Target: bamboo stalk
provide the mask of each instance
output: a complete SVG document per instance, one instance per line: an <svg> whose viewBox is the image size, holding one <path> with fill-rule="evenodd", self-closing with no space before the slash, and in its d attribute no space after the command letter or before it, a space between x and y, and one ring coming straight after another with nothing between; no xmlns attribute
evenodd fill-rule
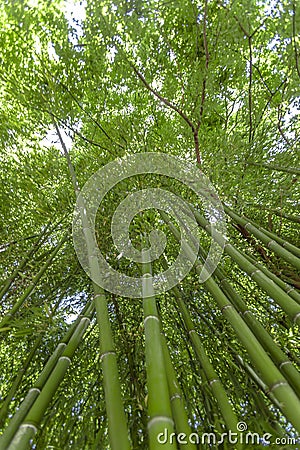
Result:
<svg viewBox="0 0 300 450"><path fill-rule="evenodd" d="M300 401L293 390L289 385L281 372L278 370L253 333L248 327L228 299L217 285L211 277L204 284L212 294L223 314L235 331L240 341L246 349L249 356L254 365L261 374L263 380L268 387L269 392L273 393L277 401L281 406L281 410L299 432L300 430ZM202 269L201 264L196 264L196 271L200 274Z"/></svg>
<svg viewBox="0 0 300 450"><path fill-rule="evenodd" d="M100 336L100 346L103 375L106 406L108 418L110 443L112 450L129 450L130 446L128 434L127 423L125 416L121 392L116 356L114 349L113 339L108 315L107 302L104 291L101 287L93 282L94 298L94 302L96 310ZM92 279L99 279L101 273L97 258L94 257L94 246L93 233L86 212L84 201L82 196L79 193L77 197L85 239L90 270ZM77 185L76 179L73 185Z"/></svg>
<svg viewBox="0 0 300 450"><path fill-rule="evenodd" d="M191 429L188 423L188 419L187 414L185 408L181 390L179 386L174 368L172 363L167 345L166 339L163 333L161 333L161 339L166 372L169 391L172 414L174 419L176 432L178 436L181 432L185 435L185 439L186 443L181 445L179 442L179 447L184 450L184 449L191 450L196 450L196 446L190 442L189 437L191 434Z"/></svg>
<svg viewBox="0 0 300 450"><path fill-rule="evenodd" d="M172 290L174 294L177 305L182 316L183 321L188 333L188 335L191 341L197 357L203 370L209 386L213 394L216 399L226 425L229 430L236 430L238 421L227 396L226 392L205 351L198 334L196 333L195 328L187 307L182 299L179 289L175 286ZM163 258L162 261L165 269L167 266L166 260Z"/></svg>
<svg viewBox="0 0 300 450"><path fill-rule="evenodd" d="M148 394L148 411L149 417L148 424L149 446L149 450L157 450L161 449L161 445L158 440L159 435L165 432L169 437L174 431L174 424L172 414L166 369L161 337L161 326L156 304L151 278L151 263L142 263L143 277L143 304L144 316L145 338L145 350ZM166 450L176 449L176 444L173 440L171 444L169 440L163 445ZM143 261L145 261L146 250L142 250Z"/></svg>
<svg viewBox="0 0 300 450"><path fill-rule="evenodd" d="M271 250L280 257L295 267L300 271L300 259L292 252L288 249L291 244L283 240L281 241L285 243L284 247L277 242L278 238L274 241L274 235L272 232L270 238L270 233L266 234L264 229L261 226L259 230L248 218L241 217L229 208L224 205L224 209L227 214L238 224L244 227L247 231L251 233L262 242ZM293 246L292 249L295 248L299 254L300 250Z"/></svg>
<svg viewBox="0 0 300 450"><path fill-rule="evenodd" d="M105 397L108 422L108 426L111 448L118 450L129 450L129 444L127 424L125 416L121 393L121 388L118 373L116 354L114 348L112 333L109 320L106 296L102 288L94 284L94 289L95 295L94 300L97 316L97 321L99 326L100 338L100 345L101 359L103 374Z"/></svg>
<svg viewBox="0 0 300 450"><path fill-rule="evenodd" d="M272 298L276 301L279 306L284 310L289 317L291 321L297 324L300 324L300 308L298 304L272 280L261 270L254 266L243 254L227 241L224 246L224 250L239 266L243 270ZM192 208L196 219L200 226L209 234L211 233L211 227L207 220L199 214L199 212ZM217 242L222 245L224 240L223 236L215 230L214 235Z"/></svg>
<svg viewBox="0 0 300 450"><path fill-rule="evenodd" d="M244 218L250 222L255 226L262 232L268 236L272 239L276 241L283 247L287 250L292 253L299 258L300 256L300 249L294 245L279 236L272 232L254 223L254 221L243 216ZM300 223L300 219L299 217L299 221Z"/></svg>
<svg viewBox="0 0 300 450"><path fill-rule="evenodd" d="M62 353L59 357L51 373L42 389L27 414L23 422L19 427L17 432L8 446L8 450L26 450L28 447L29 440L33 438L37 431L46 410L50 404L57 389L70 365L75 352L81 341L82 337L90 322L90 318L83 317L80 321L68 343Z"/></svg>
<svg viewBox="0 0 300 450"><path fill-rule="evenodd" d="M220 282L219 284L224 293L229 297L235 307L241 314L243 318L260 343L269 354L276 365L289 382L300 399L300 374L286 355L276 344L261 323L256 319L251 310L249 310L246 304L241 297L235 290L228 281L224 273L220 268L216 268L215 273Z"/></svg>
<svg viewBox="0 0 300 450"><path fill-rule="evenodd" d="M18 277L20 272L21 272L37 249L39 245L42 241L42 239L46 231L46 228L38 237L38 238L31 248L25 256L20 262L18 266L5 281L0 291L0 299L2 299L5 294L6 294L14 280Z"/></svg>
<svg viewBox="0 0 300 450"><path fill-rule="evenodd" d="M26 359L18 372L8 393L6 396L0 411L0 424L3 424L7 415L9 405L13 397L15 397L23 377L25 374L41 342L43 336L39 335L36 340L34 344Z"/></svg>
<svg viewBox="0 0 300 450"><path fill-rule="evenodd" d="M116 356L114 349L113 339L110 325L106 298L103 289L99 286L93 283L94 299L100 335L100 345L104 384L105 397L107 413L108 417L110 442L112 450L129 450L130 446L127 426L121 394L121 388L119 378ZM66 158L73 186L78 203L82 225L87 251L88 261L92 279L100 279L101 273L97 259L95 257L93 233L89 219L86 211L84 199L81 194L75 171L68 152L58 127L56 123L54 123L58 136Z"/></svg>
<svg viewBox="0 0 300 450"><path fill-rule="evenodd" d="M200 338L196 331L188 310L181 297L180 291L176 286L172 290L181 314L190 339L198 359L204 372L208 385L217 401L218 407L219 407L225 423L228 429L233 431L237 430L237 425L238 421L234 412L222 383L208 357L201 342Z"/></svg>
<svg viewBox="0 0 300 450"><path fill-rule="evenodd" d="M280 278L270 271L263 265L258 262L253 258L245 253L244 255L254 266L259 268L266 276L272 280L283 290L299 304L300 304L300 293L293 287L289 284L280 279Z"/></svg>
<svg viewBox="0 0 300 450"><path fill-rule="evenodd" d="M60 242L57 245L46 262L35 276L30 284L11 309L10 312L5 315L0 323L0 328L5 327L11 321L12 317L16 314L23 304L29 297L35 288L38 282L42 277L45 273L48 268L51 264L53 260L69 237L69 232L66 232Z"/></svg>
<svg viewBox="0 0 300 450"><path fill-rule="evenodd" d="M25 398L9 423L2 436L0 436L0 448L6 449L9 445L35 401L39 395L45 384L52 372L60 356L61 356L72 336L81 322L82 318L91 318L93 314L93 305L87 304L74 323L71 325L61 341L57 346L53 353L50 357L41 373L31 389L28 392Z"/></svg>
<svg viewBox="0 0 300 450"><path fill-rule="evenodd" d="M269 392L265 384L259 377L255 371L251 367L251 373L255 375L254 377L257 381L259 385L265 389L264 394L271 399L272 403L277 403L277 402L273 394ZM227 341L226 346L237 362L239 367L241 366L244 370L244 362L240 355L239 355L234 347ZM204 316L200 315L202 321L204 321L211 331L218 336L221 341L223 340L223 336L218 329L209 322ZM267 407L267 406L263 401L262 408L263 411L267 411L269 420L271 416L274 421L273 415L272 417L271 412ZM235 366L235 363L228 358L228 363ZM256 392L251 392L251 396L255 396ZM281 430L281 434L283 434L283 429L279 427L279 430ZM260 390L256 393L261 395ZM229 372L231 378L233 373ZM247 364L247 367L250 368L249 364ZM196 309L197 313L199 314L198 310ZM278 431L278 427L276 430ZM270 430L273 431L275 430Z"/></svg>
<svg viewBox="0 0 300 450"><path fill-rule="evenodd" d="M296 430L300 431L300 400L285 379L280 371L276 367L257 339L226 296L216 283L212 277L206 280L204 284L212 295L222 312L224 316L228 321L234 330L240 341L247 351L250 359L261 374L262 379L267 385L269 390L275 397L280 406L283 413L294 426ZM161 213L164 219L169 226L175 238L180 241L180 236L178 231L163 212ZM200 275L202 271L202 265L197 261L195 264L195 270ZM193 254L189 255L189 248L185 249L188 257L193 261Z"/></svg>

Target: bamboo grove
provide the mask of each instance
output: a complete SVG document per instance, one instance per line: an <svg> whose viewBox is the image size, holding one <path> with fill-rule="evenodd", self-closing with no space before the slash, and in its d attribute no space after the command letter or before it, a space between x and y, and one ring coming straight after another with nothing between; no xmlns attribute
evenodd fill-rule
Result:
<svg viewBox="0 0 300 450"><path fill-rule="evenodd" d="M62 1L6 0L0 4L0 110L1 114L0 229L0 357L0 449L189 449L300 448L300 430L300 262L299 217L300 7L294 0L170 0ZM93 233L81 192L88 179L100 168L119 158L148 152L165 153L193 165L211 181L222 203L227 230L222 259L205 283L198 281L212 241L222 244L225 236L214 232L203 204L194 191L174 178L149 172L120 181L105 197L94 220L97 244L114 270L143 280L143 298L129 298L106 291L90 278L104 276L95 256ZM195 238L200 239L197 259L188 275L169 291L155 295L150 276L165 271L176 259L181 243L180 225L168 211L152 208L135 215L129 228L130 240L143 257L139 264L126 259L113 243L111 224L116 207L131 193L151 188L164 189L183 199L196 222ZM84 272L77 258L72 237L73 212L77 201L83 228L90 277ZM157 261L148 261L151 231L158 229L166 235L166 248ZM193 260L190 247L185 247L186 259ZM228 440L229 432L235 433L236 441Z"/></svg>

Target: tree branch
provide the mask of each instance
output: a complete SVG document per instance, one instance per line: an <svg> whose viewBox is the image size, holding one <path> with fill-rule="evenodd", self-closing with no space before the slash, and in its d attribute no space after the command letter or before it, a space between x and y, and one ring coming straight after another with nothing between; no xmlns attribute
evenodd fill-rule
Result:
<svg viewBox="0 0 300 450"><path fill-rule="evenodd" d="M134 65L131 61L128 61L135 73L142 82L147 89L164 104L179 114L192 130L194 140L196 156L198 165L201 166L201 159L200 155L199 146L198 129L183 111L176 105L157 92L156 90L152 88L145 78L140 72Z"/></svg>
<svg viewBox="0 0 300 450"><path fill-rule="evenodd" d="M170 108L179 114L190 127L194 132L195 127L194 125L184 112L177 106L167 99L161 95L154 89L152 88L145 78L134 65L133 63L129 62L130 65L136 74L143 83L146 88L163 103Z"/></svg>
<svg viewBox="0 0 300 450"><path fill-rule="evenodd" d="M259 162L261 163L255 162L247 162L247 165L257 166L259 167L263 167L270 170L288 173L294 174L296 175L300 175L300 168L296 168L282 167L280 166L267 163L265 163Z"/></svg>
<svg viewBox="0 0 300 450"><path fill-rule="evenodd" d="M294 49L295 57L296 68L299 78L300 76L299 57L299 54L297 48L296 39L295 41L296 33L296 8L294 0L293 3L293 13L292 20L293 40Z"/></svg>
<svg viewBox="0 0 300 450"><path fill-rule="evenodd" d="M203 42L205 53L205 70L204 77L202 85L202 91L200 107L200 117L196 127L197 131L199 130L201 123L204 111L204 106L206 94L206 88L207 74L209 63L209 59L210 57L208 49L207 34L206 30L207 14L207 7L208 5L207 0L205 0L204 12L203 23Z"/></svg>

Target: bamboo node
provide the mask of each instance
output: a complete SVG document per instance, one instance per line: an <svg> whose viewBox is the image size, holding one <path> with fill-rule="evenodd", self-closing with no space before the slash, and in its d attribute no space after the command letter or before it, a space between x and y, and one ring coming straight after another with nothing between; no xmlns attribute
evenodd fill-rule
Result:
<svg viewBox="0 0 300 450"><path fill-rule="evenodd" d="M108 351L103 353L102 353L100 357L100 361L102 361L104 357L111 355L115 355L114 356L117 354L113 351Z"/></svg>
<svg viewBox="0 0 300 450"><path fill-rule="evenodd" d="M174 422L170 417L166 416L154 416L154 417L150 419L147 425L148 431L155 423L160 422L167 422L174 426Z"/></svg>
<svg viewBox="0 0 300 450"><path fill-rule="evenodd" d="M90 325L91 321L90 318L85 316L83 316L81 320L82 321L87 321Z"/></svg>
<svg viewBox="0 0 300 450"><path fill-rule="evenodd" d="M181 400L181 395L177 393L175 393L175 394L171 396L170 400L171 402L177 398Z"/></svg>
<svg viewBox="0 0 300 450"><path fill-rule="evenodd" d="M271 386L267 392L271 393L272 392L278 388L282 386L288 386L288 383L287 382L282 380L283 381L280 381Z"/></svg>
<svg viewBox="0 0 300 450"><path fill-rule="evenodd" d="M38 392L39 395L41 392L42 391L38 388L34 387L30 389L29 390L28 392L34 391L33 392L35 391Z"/></svg>
<svg viewBox="0 0 300 450"><path fill-rule="evenodd" d="M285 286L289 287L286 291L287 295L288 294L292 291L294 291L294 288L287 285Z"/></svg>
<svg viewBox="0 0 300 450"><path fill-rule="evenodd" d="M220 382L220 380L216 378L217 379L214 379L210 381L209 382L210 387L211 385L217 382Z"/></svg>
<svg viewBox="0 0 300 450"><path fill-rule="evenodd" d="M297 322L298 318L300 318L300 312L299 312L294 316L293 321L296 322Z"/></svg>
<svg viewBox="0 0 300 450"><path fill-rule="evenodd" d="M153 315L151 315L147 316L144 320L144 326L145 324L146 323L148 319L154 319L159 322L159 318L158 317Z"/></svg>
<svg viewBox="0 0 300 450"><path fill-rule="evenodd" d="M252 276L256 273L258 273L262 271L259 269L258 269L254 270L254 271L250 273L250 277L254 277Z"/></svg>
<svg viewBox="0 0 300 450"><path fill-rule="evenodd" d="M226 309L233 308L233 305L229 304L226 305L221 308L221 312L223 313Z"/></svg>
<svg viewBox="0 0 300 450"><path fill-rule="evenodd" d="M196 333L195 329L192 329L188 331L189 336L191 333Z"/></svg>
<svg viewBox="0 0 300 450"><path fill-rule="evenodd" d="M62 356L58 359L61 360L66 360L70 363L68 364L71 364L71 360L70 357L66 356Z"/></svg>
<svg viewBox="0 0 300 450"><path fill-rule="evenodd" d="M23 428L32 428L34 431L34 433L37 433L38 430L36 426L30 423L24 423L20 425L20 429Z"/></svg>
<svg viewBox="0 0 300 450"><path fill-rule="evenodd" d="M225 276L222 280L220 280L219 284L221 287L223 283L228 281L228 280Z"/></svg>
<svg viewBox="0 0 300 450"><path fill-rule="evenodd" d="M284 361L279 365L279 369L281 369L281 367L287 364L292 364L291 361L287 360L288 361Z"/></svg>
<svg viewBox="0 0 300 450"><path fill-rule="evenodd" d="M267 245L268 248L270 248L270 245L275 244L277 243L273 240L270 240Z"/></svg>

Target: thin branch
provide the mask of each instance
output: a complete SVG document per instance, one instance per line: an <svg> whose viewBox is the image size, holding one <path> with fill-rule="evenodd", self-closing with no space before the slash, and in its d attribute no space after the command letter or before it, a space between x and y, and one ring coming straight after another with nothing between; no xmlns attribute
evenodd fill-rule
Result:
<svg viewBox="0 0 300 450"><path fill-rule="evenodd" d="M253 116L252 118L253 110L252 87L253 79L253 65L252 44L252 40L251 36L248 37L249 55L249 77L248 94L248 98L249 118L249 135L248 142L251 143L254 137L253 124Z"/></svg>
<svg viewBox="0 0 300 450"><path fill-rule="evenodd" d="M278 113L278 117L277 126L279 132L284 141L290 146L292 146L292 144L288 138L286 137L281 125L281 122L283 118L282 109L282 105L278 105L278 110L277 108Z"/></svg>
<svg viewBox="0 0 300 450"><path fill-rule="evenodd" d="M207 75L209 63L209 59L210 57L208 49L207 34L206 26L207 24L207 7L208 5L207 0L205 0L204 12L203 23L203 42L205 53L205 70L204 77L202 85L202 90L200 108L200 117L196 128L198 133L198 131L200 127L200 123L201 124L204 111L204 106L206 94L206 87Z"/></svg>
<svg viewBox="0 0 300 450"><path fill-rule="evenodd" d="M295 56L296 69L299 77L300 77L299 57L299 54L297 49L296 38L295 40L296 34L296 9L295 2L293 2L293 10L292 23L293 37L293 41Z"/></svg>
<svg viewBox="0 0 300 450"><path fill-rule="evenodd" d="M72 181L76 197L78 196L80 192L80 188L78 184L76 175L74 167L72 163L66 146L61 134L58 125L53 119L53 123L57 134L66 159L71 176Z"/></svg>
<svg viewBox="0 0 300 450"><path fill-rule="evenodd" d="M300 175L300 168L296 168L282 167L280 166L267 163L265 163L259 162L261 163L255 162L247 162L247 165L257 166L259 167L263 167L270 170L288 173L296 175Z"/></svg>
<svg viewBox="0 0 300 450"><path fill-rule="evenodd" d="M164 104L179 114L188 125L191 129L193 133L197 162L200 167L201 161L199 147L198 129L183 111L176 105L164 97L155 90L150 85L145 78L139 71L131 61L128 61L135 73L142 82L147 89Z"/></svg>
<svg viewBox="0 0 300 450"><path fill-rule="evenodd" d="M175 65L178 69L178 76L181 87L182 95L181 102L183 106L185 99L185 89L184 82L182 76L182 71L181 66L179 62L175 56L174 63ZM163 37L167 43L170 48L171 51L176 55L176 54L167 36L161 30Z"/></svg>
<svg viewBox="0 0 300 450"><path fill-rule="evenodd" d="M143 83L146 88L163 103L170 108L179 114L190 127L194 132L195 127L194 125L184 112L177 106L173 103L161 95L154 89L149 84L144 77L134 65L133 63L129 62L130 65L136 74Z"/></svg>
<svg viewBox="0 0 300 450"><path fill-rule="evenodd" d="M0 247L0 252L5 251L8 247L13 245L18 244L22 241L23 241L27 240L32 239L39 236L39 234L35 234L30 236L22 238L21 238L17 240L8 242L9 243L1 244Z"/></svg>
<svg viewBox="0 0 300 450"><path fill-rule="evenodd" d="M261 72L259 67L256 64L252 63L252 67L255 68L258 73L261 80L265 87L272 96L274 95L276 91L274 92L272 91L267 83L264 78Z"/></svg>
<svg viewBox="0 0 300 450"><path fill-rule="evenodd" d="M93 118L91 114L83 107L75 96L64 83L59 82L59 83L66 91L72 98L76 103L81 110L81 111L85 113L89 118L104 134L112 143L114 143L123 149L124 149L124 146L121 144L113 140L114 139L110 136L99 122Z"/></svg>
<svg viewBox="0 0 300 450"><path fill-rule="evenodd" d="M280 89L286 82L286 80L284 80L276 89L274 92L270 91L271 94L270 95L262 111L257 120L257 123L260 124L263 118L265 113L273 98Z"/></svg>
<svg viewBox="0 0 300 450"><path fill-rule="evenodd" d="M54 117L58 123L60 122L71 131L83 140L88 143L92 145L108 152L113 156L116 157L116 154L111 151L111 150L92 140L88 138L83 135L78 131L68 124L65 120L60 118L50 111L45 109L35 108L33 108L38 110L39 111L45 112L51 116L53 120Z"/></svg>

